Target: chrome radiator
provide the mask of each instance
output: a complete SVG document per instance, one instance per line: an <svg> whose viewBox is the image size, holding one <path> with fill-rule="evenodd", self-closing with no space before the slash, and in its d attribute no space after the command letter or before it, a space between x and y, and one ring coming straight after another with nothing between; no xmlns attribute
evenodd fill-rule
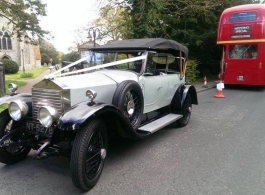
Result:
<svg viewBox="0 0 265 195"><path fill-rule="evenodd" d="M55 108L58 112L61 115L63 111L63 91L61 90L47 89L37 88L33 88L32 91L32 108L33 120L37 120L38 118L38 111L40 107L45 106L49 106Z"/></svg>

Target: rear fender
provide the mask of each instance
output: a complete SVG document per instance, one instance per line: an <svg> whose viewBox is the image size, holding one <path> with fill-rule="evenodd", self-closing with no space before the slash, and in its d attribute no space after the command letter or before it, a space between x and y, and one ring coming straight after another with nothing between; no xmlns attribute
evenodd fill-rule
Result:
<svg viewBox="0 0 265 195"><path fill-rule="evenodd" d="M103 120L106 124L107 128L112 131L116 131L122 136L128 138L138 138L139 136L135 131L131 125L129 121L118 108L112 105L104 103L94 102L82 102L75 105L71 108L66 111L58 121L58 128L63 131L77 131L90 121L95 118L99 118Z"/></svg>
<svg viewBox="0 0 265 195"><path fill-rule="evenodd" d="M190 94L191 98L192 104L196 104L197 106L198 102L197 97L197 93L195 87L191 85L185 85L183 84L177 89L174 95L171 103L171 107L173 111L176 110L180 110L182 107L182 105L188 93Z"/></svg>
<svg viewBox="0 0 265 195"><path fill-rule="evenodd" d="M192 104L198 105L197 93L195 87L192 85L184 85L185 88L184 89L182 97L181 104L182 105L188 93L190 94L191 98Z"/></svg>

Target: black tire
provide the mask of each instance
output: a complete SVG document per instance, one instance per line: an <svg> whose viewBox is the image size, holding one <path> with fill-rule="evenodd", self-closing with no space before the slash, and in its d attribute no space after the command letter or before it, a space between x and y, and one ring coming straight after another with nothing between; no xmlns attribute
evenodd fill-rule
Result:
<svg viewBox="0 0 265 195"><path fill-rule="evenodd" d="M177 126L182 127L186 126L188 123L191 115L192 107L191 98L189 93L187 94L182 106L180 113L181 115L182 113L183 117L177 121Z"/></svg>
<svg viewBox="0 0 265 195"><path fill-rule="evenodd" d="M26 158L31 149L31 147L21 146L13 146L15 147L5 148L0 147L0 162L6 164L12 164L20 161ZM13 121L10 116L8 112L8 110L6 110L0 113L0 138L1 138L5 135L11 130L12 130L12 127L16 125L16 122ZM19 140L19 137L17 137L12 139L6 140L6 141L11 143L16 141L13 140Z"/></svg>
<svg viewBox="0 0 265 195"><path fill-rule="evenodd" d="M119 108L124 115L128 118L134 130L137 130L141 122L141 120L143 112L143 105L144 103L143 96L141 88L137 82L133 81L122 81L124 82L120 83L114 94L112 102L112 104Z"/></svg>
<svg viewBox="0 0 265 195"><path fill-rule="evenodd" d="M95 119L89 123L81 129L80 129L75 138L73 145L71 157L70 167L72 180L75 186L80 189L84 191L88 191L95 186L99 179L104 166L107 148L107 133L105 124L101 120Z"/></svg>

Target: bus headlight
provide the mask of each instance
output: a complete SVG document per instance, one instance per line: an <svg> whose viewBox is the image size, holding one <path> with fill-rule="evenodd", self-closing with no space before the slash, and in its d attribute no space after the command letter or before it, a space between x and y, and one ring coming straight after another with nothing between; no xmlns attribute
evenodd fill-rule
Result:
<svg viewBox="0 0 265 195"><path fill-rule="evenodd" d="M38 112L38 118L40 122L44 127L49 128L52 124L53 122L59 118L59 114L58 111L53 108L49 106L44 106L40 108Z"/></svg>
<svg viewBox="0 0 265 195"><path fill-rule="evenodd" d="M15 100L17 101L12 101L9 105L8 110L11 117L14 121L18 121L22 119L27 114L29 109L27 104L26 103L19 100Z"/></svg>

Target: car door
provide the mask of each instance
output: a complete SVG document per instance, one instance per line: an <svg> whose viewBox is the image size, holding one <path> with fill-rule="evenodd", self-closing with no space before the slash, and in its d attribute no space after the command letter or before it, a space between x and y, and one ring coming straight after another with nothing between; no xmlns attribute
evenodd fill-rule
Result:
<svg viewBox="0 0 265 195"><path fill-rule="evenodd" d="M180 80L180 74L178 73L179 74L175 73L177 74L169 74L168 77L168 88L166 101L168 102L169 101L170 103L176 91L182 82L183 83L184 83L184 79Z"/></svg>
<svg viewBox="0 0 265 195"><path fill-rule="evenodd" d="M143 83L144 101L144 113L150 112L154 110L156 110L164 106L166 104L160 99L164 99L167 95L168 81L167 83L166 75L157 75L155 76L143 76L142 83Z"/></svg>
<svg viewBox="0 0 265 195"><path fill-rule="evenodd" d="M179 65L178 65L176 60L169 64L168 65L167 73L168 77L168 83L169 81L167 96L167 101L171 101L176 91L181 84L185 82L185 80L183 77L181 80L180 71ZM185 62L181 63L184 64Z"/></svg>

